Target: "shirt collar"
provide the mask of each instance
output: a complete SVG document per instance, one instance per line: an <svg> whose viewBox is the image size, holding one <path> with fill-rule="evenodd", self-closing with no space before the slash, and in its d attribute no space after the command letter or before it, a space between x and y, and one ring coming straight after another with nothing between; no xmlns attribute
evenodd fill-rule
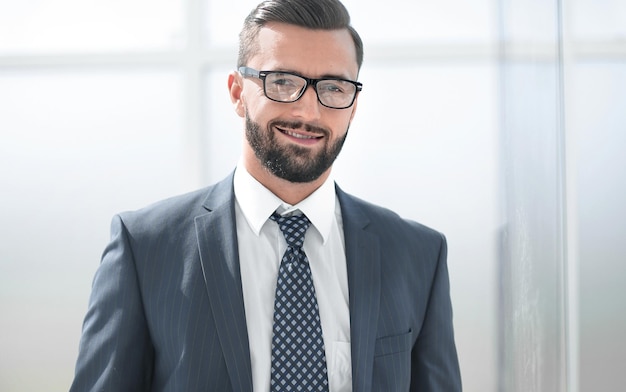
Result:
<svg viewBox="0 0 626 392"><path fill-rule="evenodd" d="M333 219L335 215L336 195L334 187L334 181L329 177L318 189L305 199L295 205L291 205L283 201L250 175L241 162L235 170L234 179L234 191L236 200L245 218L253 232L258 236L263 226L275 210L284 215L298 210L305 214L322 237L325 244L329 236Z"/></svg>

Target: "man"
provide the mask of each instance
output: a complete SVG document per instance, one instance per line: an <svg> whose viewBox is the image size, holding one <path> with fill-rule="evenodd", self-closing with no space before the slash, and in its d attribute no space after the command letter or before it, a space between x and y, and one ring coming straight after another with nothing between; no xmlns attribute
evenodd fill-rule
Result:
<svg viewBox="0 0 626 392"><path fill-rule="evenodd" d="M270 0L260 4L246 19L240 38L238 70L228 76L228 86L235 111L244 120L245 134L241 161L232 175L213 186L113 218L111 239L93 283L93 290L84 328L72 391L282 391L301 390L330 391L460 391L461 383L453 335L445 240L441 234L342 192L330 178L332 164L340 152L355 112L361 85L357 79L363 56L362 43L339 0Z"/></svg>

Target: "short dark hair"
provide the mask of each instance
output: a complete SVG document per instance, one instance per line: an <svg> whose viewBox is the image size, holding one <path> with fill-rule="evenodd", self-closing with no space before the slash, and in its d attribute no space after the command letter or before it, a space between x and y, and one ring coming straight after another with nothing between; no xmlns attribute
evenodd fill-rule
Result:
<svg viewBox="0 0 626 392"><path fill-rule="evenodd" d="M357 65L360 70L363 60L363 44L358 32L350 25L350 16L344 5L338 0L267 0L260 3L246 18L239 37L238 67L247 66L247 61L258 51L258 44L256 40L260 29L265 25L272 22L289 24L311 29L330 30L347 29L351 35L355 44Z"/></svg>

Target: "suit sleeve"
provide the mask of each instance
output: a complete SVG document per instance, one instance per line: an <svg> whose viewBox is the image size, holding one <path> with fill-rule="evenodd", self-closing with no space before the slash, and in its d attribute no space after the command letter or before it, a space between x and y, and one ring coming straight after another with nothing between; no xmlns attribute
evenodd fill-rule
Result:
<svg viewBox="0 0 626 392"><path fill-rule="evenodd" d="M412 350L411 391L416 392L442 391L451 392L462 391L461 378L454 338L449 279L447 265L447 246L445 237L441 234L441 244L436 268L433 276L428 305L421 331Z"/></svg>
<svg viewBox="0 0 626 392"><path fill-rule="evenodd" d="M127 231L121 218L116 215L111 224L111 240L104 252L101 263L94 278L88 309L83 326L74 380L70 391L118 391L142 391L149 390L153 364L154 352L150 340L139 287L137 273Z"/></svg>

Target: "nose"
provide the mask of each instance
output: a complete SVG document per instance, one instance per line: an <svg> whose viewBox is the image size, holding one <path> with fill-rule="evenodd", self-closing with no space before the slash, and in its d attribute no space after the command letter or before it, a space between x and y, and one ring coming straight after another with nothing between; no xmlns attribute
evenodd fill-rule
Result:
<svg viewBox="0 0 626 392"><path fill-rule="evenodd" d="M320 117L322 105L318 100L317 93L313 85L308 85L302 96L296 102L292 103L293 107L293 114L301 118L306 121L316 120Z"/></svg>

